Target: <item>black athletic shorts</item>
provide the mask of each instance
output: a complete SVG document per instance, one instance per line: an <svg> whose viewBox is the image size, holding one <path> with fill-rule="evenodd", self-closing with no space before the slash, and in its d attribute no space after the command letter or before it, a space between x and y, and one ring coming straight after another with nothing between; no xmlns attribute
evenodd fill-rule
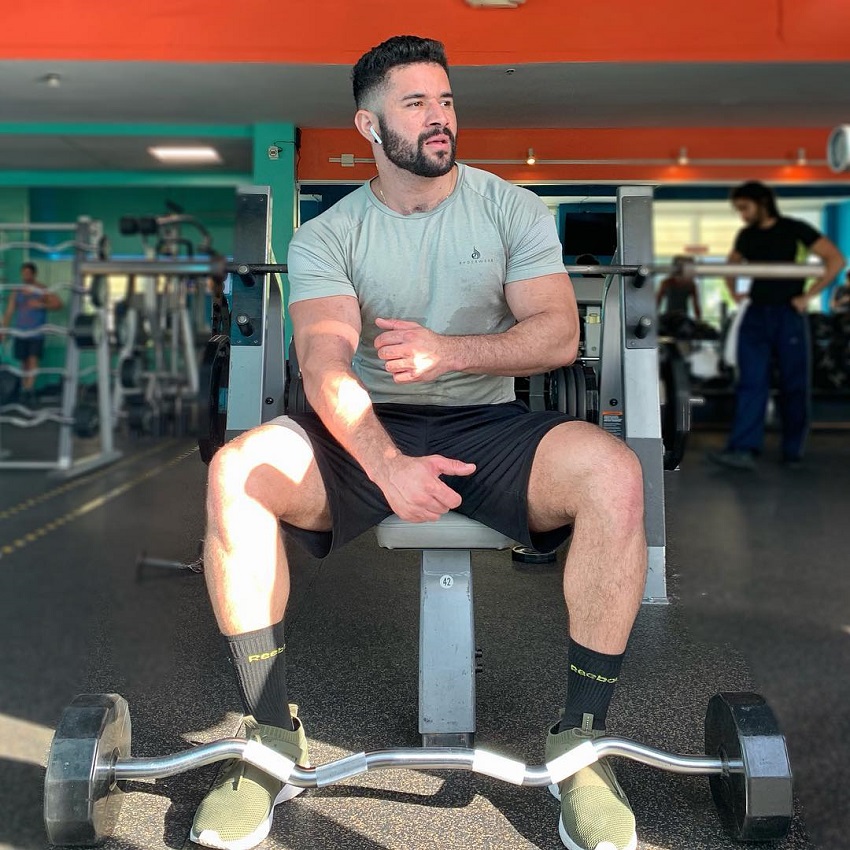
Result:
<svg viewBox="0 0 850 850"><path fill-rule="evenodd" d="M442 480L459 494L463 501L457 511L521 543L542 551L552 551L568 539L570 526L535 534L528 529L527 489L534 456L540 440L552 428L574 418L554 411L531 412L523 401L499 404L456 407L383 403L373 406L379 419L401 452L411 456L441 455L477 465L472 476L442 476ZM282 523L285 532L311 554L321 559L393 514L380 489L368 477L351 455L337 442L314 413L289 414L309 434L318 468L328 495L332 524L332 532L313 532Z"/></svg>
<svg viewBox="0 0 850 850"><path fill-rule="evenodd" d="M14 340L14 355L16 359L23 362L30 356L34 356L40 359L43 353L44 345L44 337L39 336L37 337L16 337Z"/></svg>

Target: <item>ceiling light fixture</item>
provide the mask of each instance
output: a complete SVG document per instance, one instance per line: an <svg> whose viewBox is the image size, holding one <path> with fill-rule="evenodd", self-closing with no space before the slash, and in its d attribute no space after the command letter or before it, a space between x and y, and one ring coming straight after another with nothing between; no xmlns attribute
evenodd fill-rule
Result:
<svg viewBox="0 0 850 850"><path fill-rule="evenodd" d="M466 0L467 4L473 7L480 8L506 8L504 9L516 8L526 1L524 0Z"/></svg>
<svg viewBox="0 0 850 850"><path fill-rule="evenodd" d="M681 147L679 153L677 161L680 166L685 166L689 164L689 159L687 149L686 147Z"/></svg>
<svg viewBox="0 0 850 850"><path fill-rule="evenodd" d="M57 73L49 73L40 78L39 82L51 88L57 88L61 86L62 82L61 76Z"/></svg>
<svg viewBox="0 0 850 850"><path fill-rule="evenodd" d="M534 154L533 148L529 148L527 157L526 162L530 167L535 164L537 160Z"/></svg>
<svg viewBox="0 0 850 850"><path fill-rule="evenodd" d="M208 146L155 146L148 148L149 153L161 162L168 164L219 164L223 161L220 155L214 148Z"/></svg>

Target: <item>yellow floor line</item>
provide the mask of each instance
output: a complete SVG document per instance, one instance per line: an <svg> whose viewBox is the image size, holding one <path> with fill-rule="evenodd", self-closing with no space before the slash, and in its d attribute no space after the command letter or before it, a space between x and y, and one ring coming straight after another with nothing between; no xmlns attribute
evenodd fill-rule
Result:
<svg viewBox="0 0 850 850"><path fill-rule="evenodd" d="M95 473L77 478L37 496L31 497L9 508L0 510L0 521L12 518L50 499L105 476L116 469L162 450L164 446L160 444L141 453L129 456L118 462L110 465Z"/></svg>
<svg viewBox="0 0 850 850"><path fill-rule="evenodd" d="M51 520L33 531L28 532L14 540L4 543L0 543L0 559L16 553L31 543L42 538L57 529L101 507L139 484L172 467L199 451L195 447L171 460L150 469L138 476L75 508L67 513Z"/></svg>

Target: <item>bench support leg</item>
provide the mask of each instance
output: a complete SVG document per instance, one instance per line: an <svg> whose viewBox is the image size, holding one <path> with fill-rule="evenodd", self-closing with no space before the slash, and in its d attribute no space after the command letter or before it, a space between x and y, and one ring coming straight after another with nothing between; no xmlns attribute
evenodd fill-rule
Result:
<svg viewBox="0 0 850 850"><path fill-rule="evenodd" d="M419 727L424 746L471 746L475 728L475 670L476 666L471 571L471 555L469 550L423 550L421 564L419 687Z"/></svg>

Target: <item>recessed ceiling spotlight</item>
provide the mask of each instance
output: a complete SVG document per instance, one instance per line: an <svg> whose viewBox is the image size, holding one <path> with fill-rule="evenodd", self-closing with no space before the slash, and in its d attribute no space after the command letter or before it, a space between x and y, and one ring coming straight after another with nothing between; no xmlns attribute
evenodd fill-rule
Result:
<svg viewBox="0 0 850 850"><path fill-rule="evenodd" d="M213 147L207 146L157 146L148 148L149 153L161 162L169 164L220 164L222 160L221 156Z"/></svg>
<svg viewBox="0 0 850 850"><path fill-rule="evenodd" d="M473 7L481 8L508 9L517 8L527 0L466 0L467 4Z"/></svg>
<svg viewBox="0 0 850 850"><path fill-rule="evenodd" d="M57 88L61 86L62 82L61 76L57 73L48 73L39 79L39 82L51 88Z"/></svg>

